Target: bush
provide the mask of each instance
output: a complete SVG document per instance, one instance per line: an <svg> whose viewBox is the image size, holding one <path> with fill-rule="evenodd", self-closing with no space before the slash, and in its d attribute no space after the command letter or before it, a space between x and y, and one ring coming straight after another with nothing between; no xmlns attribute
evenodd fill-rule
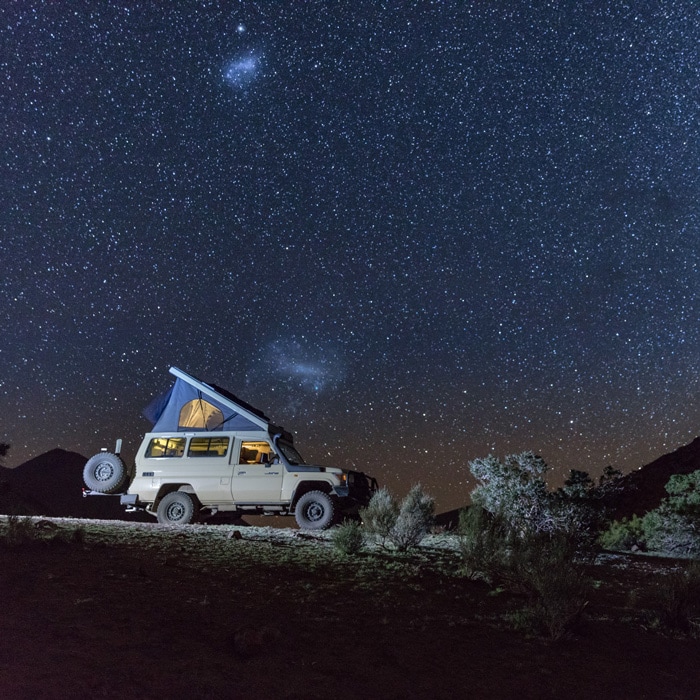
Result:
<svg viewBox="0 0 700 700"><path fill-rule="evenodd" d="M660 587L653 603L655 610L653 622L655 626L665 628L671 631L697 636L700 631L699 627L693 620L693 616L700 614L700 565L693 563L688 567L671 575L664 585Z"/></svg>
<svg viewBox="0 0 700 700"><path fill-rule="evenodd" d="M507 456L502 462L492 456L472 461L469 466L478 483L471 495L472 502L507 523L514 532L523 537L545 533L553 534L564 531L576 534L582 544L590 544L600 525L602 511L602 486L596 487L586 472L572 470L564 486L556 492L549 491L546 478L551 469L541 458L530 451Z"/></svg>
<svg viewBox="0 0 700 700"><path fill-rule="evenodd" d="M686 475L672 475L665 487L668 495L657 508L647 513L641 520L644 538L648 549L680 557L700 558L700 470Z"/></svg>
<svg viewBox="0 0 700 700"><path fill-rule="evenodd" d="M552 639L559 639L576 624L588 603L589 580L585 577L583 566L575 560L576 542L570 537L563 533L554 536L542 535L518 541L514 547L510 567L511 584L527 596L529 601L515 618L516 625L529 633L544 635Z"/></svg>
<svg viewBox="0 0 700 700"><path fill-rule="evenodd" d="M428 533L433 522L434 504L433 498L424 493L420 485L414 485L399 506L386 488L376 491L366 509L361 510L360 515L365 525L366 531L378 541L381 546L386 548L389 544L399 551L406 551L418 545Z"/></svg>
<svg viewBox="0 0 700 700"><path fill-rule="evenodd" d="M644 539L647 549L679 557L700 558L700 520L692 517L675 512L664 503L658 508L649 512L641 519Z"/></svg>
<svg viewBox="0 0 700 700"><path fill-rule="evenodd" d="M605 549L616 551L628 551L635 547L645 548L645 537L642 519L635 515L630 519L624 518L619 521L615 521L611 522L606 530L602 532L598 540L601 547Z"/></svg>
<svg viewBox="0 0 700 700"><path fill-rule="evenodd" d="M364 537L361 526L356 521L346 521L333 529L331 538L334 546L342 555L353 555L359 552L364 545Z"/></svg>
<svg viewBox="0 0 700 700"><path fill-rule="evenodd" d="M386 488L381 488L374 493L367 507L360 510L360 516L365 526L367 532L378 540L383 547L389 539L393 527L398 517L399 508L392 496Z"/></svg>
<svg viewBox="0 0 700 700"><path fill-rule="evenodd" d="M460 511L458 530L460 552L464 563L464 574L471 579L482 579L489 583L493 582L503 576L503 572L506 567L510 553L510 538L508 534L508 530L502 520L491 515L483 508L477 505L473 505Z"/></svg>
<svg viewBox="0 0 700 700"><path fill-rule="evenodd" d="M483 578L492 584L503 585L527 597L528 603L510 617L518 628L557 640L576 623L587 604L588 581L577 553L592 544L600 519L598 488L586 473L573 471L564 486L556 492L550 492L545 481L549 468L541 458L529 452L509 456L502 462L491 456L470 462L470 469L479 482L472 493L472 506L460 516L460 547L467 575L473 578Z"/></svg>
<svg viewBox="0 0 700 700"><path fill-rule="evenodd" d="M394 546L400 551L406 551L418 545L429 532L433 522L434 510L434 502L433 498L424 493L420 485L414 485L401 503L396 521L390 533L389 537Z"/></svg>

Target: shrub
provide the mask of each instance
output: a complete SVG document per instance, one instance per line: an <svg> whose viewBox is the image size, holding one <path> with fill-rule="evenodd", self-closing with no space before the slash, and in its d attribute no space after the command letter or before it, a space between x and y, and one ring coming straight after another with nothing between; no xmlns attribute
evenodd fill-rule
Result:
<svg viewBox="0 0 700 700"><path fill-rule="evenodd" d="M346 521L333 529L331 538L334 546L342 555L353 555L359 552L364 545L364 536L360 524L354 521Z"/></svg>
<svg viewBox="0 0 700 700"><path fill-rule="evenodd" d="M381 546L385 547L389 544L399 551L406 551L418 545L429 531L433 521L434 503L433 498L424 493L420 485L414 485L399 505L386 489L380 489L374 494L367 507L360 512L367 533L374 537Z"/></svg>
<svg viewBox="0 0 700 700"><path fill-rule="evenodd" d="M630 519L624 518L619 521L615 521L611 522L606 530L602 532L599 538L599 544L605 549L617 551L628 551L636 546L641 548L645 548L645 538L642 519L635 515Z"/></svg>
<svg viewBox="0 0 700 700"><path fill-rule="evenodd" d="M373 536L379 541L380 545L384 546L389 538L393 527L398 516L398 506L389 492L386 488L381 488L374 493L367 507L360 511L360 516L368 533Z"/></svg>
<svg viewBox="0 0 700 700"><path fill-rule="evenodd" d="M507 564L510 552L508 530L502 520L491 515L483 508L477 505L473 505L460 511L458 531L460 552L464 563L464 572L470 579L482 579L490 583L502 576Z"/></svg>
<svg viewBox="0 0 700 700"><path fill-rule="evenodd" d="M663 504L658 508L649 512L642 519L642 525L644 540L648 549L679 557L700 558L700 520L673 511L667 505Z"/></svg>
<svg viewBox="0 0 700 700"><path fill-rule="evenodd" d="M659 590L653 602L655 609L655 617L653 621L657 626L665 628L673 632L680 632L696 636L700 630L697 624L693 624L693 615L700 615L700 564L694 563L681 571L673 573Z"/></svg>
<svg viewBox="0 0 700 700"><path fill-rule="evenodd" d="M502 462L491 456L471 462L470 469L479 482L472 493L472 507L460 517L460 545L467 575L473 578L481 577L492 583L502 584L528 598L527 604L510 617L515 625L534 634L543 634L553 639L561 637L575 624L587 604L587 592L590 584L584 575L583 563L577 558L577 551L592 543L602 510L597 504L597 487L586 473L573 471L562 489L552 493L548 490L546 478L549 468L541 458L529 452L509 456Z"/></svg>
<svg viewBox="0 0 700 700"><path fill-rule="evenodd" d="M401 503L396 521L390 532L389 537L394 546L400 551L406 551L418 545L429 532L433 522L434 508L434 502L433 498L424 493L421 486L417 484L412 487L407 495Z"/></svg>
<svg viewBox="0 0 700 700"><path fill-rule="evenodd" d="M647 513L642 520L643 534L649 549L681 557L700 558L700 469L690 474L672 476L665 487L668 495L657 508Z"/></svg>
<svg viewBox="0 0 700 700"><path fill-rule="evenodd" d="M561 533L554 536L536 537L521 543L514 549L513 573L515 580L530 600L525 609L529 616L532 632L545 635L552 639L559 639L575 625L588 603L589 580L585 577L583 567L575 558L576 543L566 535Z"/></svg>
<svg viewBox="0 0 700 700"><path fill-rule="evenodd" d="M595 529L597 521L597 489L587 473L573 470L564 487L555 492L549 491L546 478L551 469L541 458L530 451L507 456L502 462L492 456L472 461L469 466L478 483L471 495L472 502L505 521L520 537L565 531L576 533L583 540L585 535Z"/></svg>
<svg viewBox="0 0 700 700"><path fill-rule="evenodd" d="M516 455L509 455L502 462L493 456L472 461L469 466L478 483L471 495L472 503L481 507L496 517L501 518L520 534L550 530L551 506L545 476L549 469L542 459L529 451Z"/></svg>

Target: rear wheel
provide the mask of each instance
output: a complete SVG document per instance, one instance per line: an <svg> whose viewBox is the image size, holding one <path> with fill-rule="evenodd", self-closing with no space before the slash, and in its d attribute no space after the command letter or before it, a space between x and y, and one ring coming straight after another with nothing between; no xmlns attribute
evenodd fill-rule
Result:
<svg viewBox="0 0 700 700"><path fill-rule="evenodd" d="M320 491L310 491L300 497L296 505L295 512L295 518L300 528L314 530L314 529L321 530L329 528L333 524L335 512L333 501L329 495Z"/></svg>
<svg viewBox="0 0 700 700"><path fill-rule="evenodd" d="M181 491L176 491L168 494L163 497L160 502L157 509L157 519L160 524L177 524L179 525L193 523L196 519L197 512L193 498L189 493Z"/></svg>
<svg viewBox="0 0 700 700"><path fill-rule="evenodd" d="M128 473L125 465L117 455L105 452L101 452L91 457L86 464L83 471L83 481L89 489L98 493L111 494L118 493L125 485L128 479Z"/></svg>

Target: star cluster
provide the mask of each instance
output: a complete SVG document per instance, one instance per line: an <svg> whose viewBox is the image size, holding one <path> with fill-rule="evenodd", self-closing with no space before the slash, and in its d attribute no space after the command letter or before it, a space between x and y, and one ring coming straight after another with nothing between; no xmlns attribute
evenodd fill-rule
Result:
<svg viewBox="0 0 700 700"><path fill-rule="evenodd" d="M2 182L0 309L0 440L9 442L14 465L56 446L91 454L121 436L132 454L148 425L140 410L170 384L170 364L230 389L296 433L299 449L313 461L366 470L400 494L419 480L445 509L467 501L469 459L532 449L563 473L572 467L598 473L607 463L628 471L700 434L699 381L700 16L690 0L661 3L426 3L413 6L381 2L229 3L217 2L62 4L35 0L1 7Z"/></svg>

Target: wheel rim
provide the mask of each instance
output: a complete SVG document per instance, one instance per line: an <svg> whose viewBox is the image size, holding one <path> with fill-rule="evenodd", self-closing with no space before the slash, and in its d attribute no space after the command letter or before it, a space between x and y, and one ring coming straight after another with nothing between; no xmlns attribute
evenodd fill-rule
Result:
<svg viewBox="0 0 700 700"><path fill-rule="evenodd" d="M172 521L176 521L182 519L185 514L185 506L181 503L177 502L173 503L167 508L166 513L167 518Z"/></svg>
<svg viewBox="0 0 700 700"><path fill-rule="evenodd" d="M108 481L114 474L114 470L111 464L107 462L104 462L99 464L94 473L97 481L102 482Z"/></svg>
<svg viewBox="0 0 700 700"><path fill-rule="evenodd" d="M307 508L306 513L307 519L313 522L317 522L322 519L325 511L321 503L315 502L310 504Z"/></svg>

